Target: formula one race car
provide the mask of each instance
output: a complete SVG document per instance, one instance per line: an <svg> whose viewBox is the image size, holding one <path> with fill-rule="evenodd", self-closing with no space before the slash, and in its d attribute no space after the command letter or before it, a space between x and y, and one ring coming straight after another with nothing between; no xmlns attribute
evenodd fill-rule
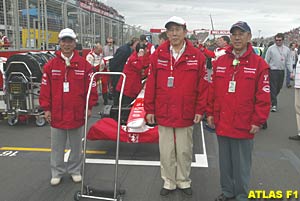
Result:
<svg viewBox="0 0 300 201"><path fill-rule="evenodd" d="M121 122L120 141L130 143L158 143L158 126L152 126L146 125L145 117L144 102L144 89L142 89L138 96L135 100L130 106L126 107L122 107L121 112ZM102 118L92 125L87 135L87 139L92 140L109 140L116 141L117 137L117 129L118 125L117 121L118 117L118 107L110 105L106 105L102 114L101 113Z"/></svg>

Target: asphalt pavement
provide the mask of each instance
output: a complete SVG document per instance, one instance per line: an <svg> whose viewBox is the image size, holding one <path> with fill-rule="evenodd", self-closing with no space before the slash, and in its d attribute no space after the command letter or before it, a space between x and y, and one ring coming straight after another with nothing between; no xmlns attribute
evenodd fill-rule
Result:
<svg viewBox="0 0 300 201"><path fill-rule="evenodd" d="M64 176L61 184L55 187L50 186L50 126L37 127L33 121L19 123L14 126L9 126L5 120L0 120L0 201L69 201L74 200L74 196L81 188L81 183L75 184L68 175ZM162 186L160 175L158 144L136 144L120 143L120 161L117 184L118 189L126 190L121 200L130 201L212 201L220 192L219 180L217 140L215 134L204 130L203 136L199 125L195 125L194 134L194 159L191 173L193 196L188 197L178 190L166 197L162 197L158 194ZM252 174L250 188L251 192L264 198L271 197L272 192L281 193L284 201L291 192L294 198L300 197L300 141L289 140L288 136L297 134L294 105L294 89L288 89L284 87L279 96L278 112L270 114L267 130L263 130L256 136L253 154ZM89 151L85 165L84 178L84 184L93 189L104 191L111 191L114 187L114 162L116 142L108 141L87 141L87 147ZM94 114L90 121L89 125L98 120L97 112L102 108L100 106L95 109ZM94 200L82 198L79 200Z"/></svg>

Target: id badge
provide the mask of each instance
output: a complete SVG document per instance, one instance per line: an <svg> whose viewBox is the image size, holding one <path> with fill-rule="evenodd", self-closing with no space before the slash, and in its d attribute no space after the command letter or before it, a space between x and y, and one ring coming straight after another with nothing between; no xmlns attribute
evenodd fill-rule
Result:
<svg viewBox="0 0 300 201"><path fill-rule="evenodd" d="M229 83L228 92L233 93L235 92L236 88L236 81L230 81Z"/></svg>
<svg viewBox="0 0 300 201"><path fill-rule="evenodd" d="M63 92L66 92L64 93L69 92L69 82L64 82L63 85Z"/></svg>
<svg viewBox="0 0 300 201"><path fill-rule="evenodd" d="M174 77L170 77L172 76L168 77L167 86L168 87L170 88L174 86Z"/></svg>

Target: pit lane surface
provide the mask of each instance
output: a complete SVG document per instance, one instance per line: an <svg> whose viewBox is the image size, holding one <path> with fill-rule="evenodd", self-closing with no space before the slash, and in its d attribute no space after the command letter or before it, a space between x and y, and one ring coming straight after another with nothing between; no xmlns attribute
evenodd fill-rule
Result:
<svg viewBox="0 0 300 201"><path fill-rule="evenodd" d="M48 125L43 127L36 127L34 122L24 123L9 127L4 119L0 123L0 201L71 201L76 191L80 190L81 184L74 184L69 176L65 176L61 184L56 187L50 186L50 151L50 129ZM159 193L162 183L160 176L160 170L156 163L159 159L158 144L120 144L120 158L118 186L126 191L123 201L186 201L206 201L213 200L220 193L218 164L217 143L215 134L205 131L203 139L198 124L195 128L194 143L194 166L191 172L193 194L191 198L185 196L178 190L167 197L161 197ZM300 190L300 182L299 178L300 172L300 142L288 140L288 136L296 134L296 124L294 106L294 90L283 88L279 98L279 108L277 113L271 113L268 122L268 129L262 131L256 136L253 157L252 175L250 189L255 190L265 190L267 194L272 190L280 190L284 192L288 190ZM84 182L88 185L98 189L113 189L114 165L104 163L115 158L115 143L107 141L88 142L88 150L98 152L90 152L87 156L86 168ZM98 107L94 112L94 118L90 119L91 123L97 120L97 111L101 109ZM134 164L142 160L142 164ZM201 160L197 160L197 153Z"/></svg>

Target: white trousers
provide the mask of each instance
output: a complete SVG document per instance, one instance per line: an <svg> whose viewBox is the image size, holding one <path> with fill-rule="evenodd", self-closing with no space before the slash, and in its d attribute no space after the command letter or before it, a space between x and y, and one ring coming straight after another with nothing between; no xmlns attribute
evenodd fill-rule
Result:
<svg viewBox="0 0 300 201"><path fill-rule="evenodd" d="M181 128L174 128L170 127L158 126L159 132L159 144L160 156L161 172L161 176L164 181L163 188L172 190L177 188L176 187L183 189L191 186L191 179L189 178L191 169L192 158L193 150L193 126Z"/></svg>
<svg viewBox="0 0 300 201"><path fill-rule="evenodd" d="M297 125L298 135L300 135L300 88L295 88L295 105L296 117Z"/></svg>

